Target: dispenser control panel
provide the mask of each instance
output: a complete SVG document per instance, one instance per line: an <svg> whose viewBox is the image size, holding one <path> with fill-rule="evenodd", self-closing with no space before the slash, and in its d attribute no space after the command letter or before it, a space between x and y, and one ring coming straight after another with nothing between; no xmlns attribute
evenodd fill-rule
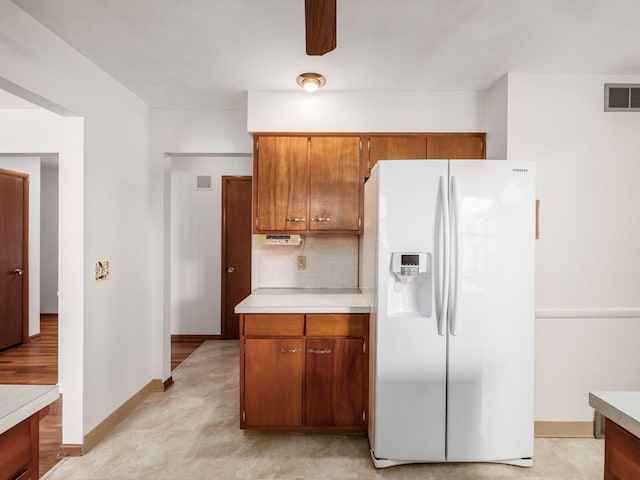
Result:
<svg viewBox="0 0 640 480"><path fill-rule="evenodd" d="M429 269L428 260L430 256L426 253L393 252L392 254L391 269L398 279L405 281L409 280L421 274L427 273Z"/></svg>

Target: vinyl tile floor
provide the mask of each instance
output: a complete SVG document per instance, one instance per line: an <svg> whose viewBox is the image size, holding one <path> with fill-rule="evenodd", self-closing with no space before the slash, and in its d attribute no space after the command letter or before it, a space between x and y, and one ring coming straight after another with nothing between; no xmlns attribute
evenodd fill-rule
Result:
<svg viewBox="0 0 640 480"><path fill-rule="evenodd" d="M376 471L370 460L367 439L363 436L259 433L240 430L238 414L238 341L207 341L186 360L173 374L175 384L166 392L154 393L92 450L82 457L67 457L41 478L48 480L117 480L276 479L412 479L489 480L512 479L547 480L602 480L603 464L603 441L592 439L535 439L534 467L523 468L497 464L422 464L398 466Z"/></svg>

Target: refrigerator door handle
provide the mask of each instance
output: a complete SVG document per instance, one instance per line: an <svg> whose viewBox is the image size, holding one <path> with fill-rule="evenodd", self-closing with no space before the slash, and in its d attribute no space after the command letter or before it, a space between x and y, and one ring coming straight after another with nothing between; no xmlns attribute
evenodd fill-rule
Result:
<svg viewBox="0 0 640 480"><path fill-rule="evenodd" d="M445 178L441 176L439 188L442 217L442 225L443 227L442 236L444 251L442 256L440 256L440 248L438 247L437 257L443 259L443 265L442 294L439 290L435 293L442 296L440 301L441 309L438 319L438 334L443 337L446 332L446 323L448 306L449 286L449 217L448 196L446 190L446 185ZM439 245L440 238L436 238L436 245ZM440 272L438 267L436 274L439 278ZM441 282L437 282L439 288Z"/></svg>
<svg viewBox="0 0 640 480"><path fill-rule="evenodd" d="M451 273L453 296L452 294L451 310L449 313L449 330L452 335L457 335L458 331L458 304L460 285L461 262L460 247L461 226L460 217L460 209L458 191L458 184L456 176L451 176L451 206L453 222L452 232L454 239L452 256L454 260L454 267Z"/></svg>

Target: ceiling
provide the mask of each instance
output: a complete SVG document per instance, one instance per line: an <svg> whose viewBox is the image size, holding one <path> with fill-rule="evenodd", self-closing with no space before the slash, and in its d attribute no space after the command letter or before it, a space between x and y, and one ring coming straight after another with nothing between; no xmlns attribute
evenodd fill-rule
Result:
<svg viewBox="0 0 640 480"><path fill-rule="evenodd" d="M312 70L327 76L326 90L485 90L506 72L549 73L640 73L640 42L638 38L639 0L337 0L337 49L319 58L305 55L304 0L13 0L18 5L152 106L172 108L241 108L248 90L297 90L296 75Z"/></svg>

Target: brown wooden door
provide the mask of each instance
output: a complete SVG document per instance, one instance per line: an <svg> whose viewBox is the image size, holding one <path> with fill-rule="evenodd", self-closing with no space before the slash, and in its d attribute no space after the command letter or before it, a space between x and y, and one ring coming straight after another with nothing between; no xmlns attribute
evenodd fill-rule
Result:
<svg viewBox="0 0 640 480"><path fill-rule="evenodd" d="M315 338L306 340L305 407L306 425L313 426L331 425L336 426L358 426L364 423L363 417L365 392L365 356L363 350L364 340L355 338Z"/></svg>
<svg viewBox="0 0 640 480"><path fill-rule="evenodd" d="M367 178L370 174L371 170L378 160L385 159L391 160L404 159L427 159L427 141L425 135L404 136L404 135L393 136L371 136L368 141L368 151L369 153L367 165Z"/></svg>
<svg viewBox="0 0 640 480"><path fill-rule="evenodd" d="M251 177L225 177L221 178L223 183L222 194L222 246L222 334L225 339L239 339L239 315L234 313L234 307L251 293L251 216L252 188Z"/></svg>
<svg viewBox="0 0 640 480"><path fill-rule="evenodd" d="M27 256L28 187L28 175L0 169L0 350L21 343L28 334L28 327Z"/></svg>
<svg viewBox="0 0 640 480"><path fill-rule="evenodd" d="M310 218L309 229L313 231L327 231L336 230L357 232L359 228L360 200L363 185L360 156L360 137L311 137L310 144L310 172L309 205Z"/></svg>
<svg viewBox="0 0 640 480"><path fill-rule="evenodd" d="M302 339L268 338L270 339L246 339L243 352L244 362L244 426L298 426L302 424L302 393L304 356Z"/></svg>
<svg viewBox="0 0 640 480"><path fill-rule="evenodd" d="M432 159L484 159L485 155L484 134L453 134L451 135L429 135L427 139L427 158Z"/></svg>
<svg viewBox="0 0 640 480"><path fill-rule="evenodd" d="M255 232L307 230L307 221L308 181L309 177L308 160L308 137L264 136L257 139L258 143L254 168L255 196L255 211L256 219Z"/></svg>

